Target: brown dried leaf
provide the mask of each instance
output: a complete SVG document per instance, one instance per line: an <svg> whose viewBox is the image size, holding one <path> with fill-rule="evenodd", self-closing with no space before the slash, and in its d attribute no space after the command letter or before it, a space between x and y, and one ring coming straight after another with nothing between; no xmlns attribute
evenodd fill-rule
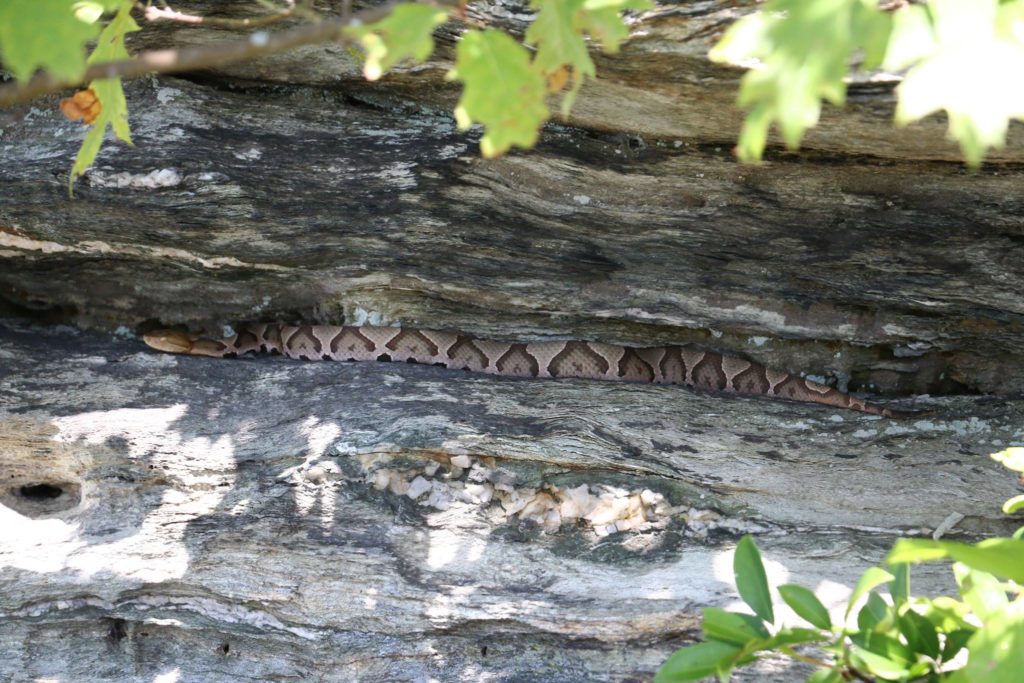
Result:
<svg viewBox="0 0 1024 683"><path fill-rule="evenodd" d="M59 106L62 112L70 121L81 121L85 124L91 124L95 122L102 110L102 106L94 91L89 88L77 91L72 97L62 99Z"/></svg>

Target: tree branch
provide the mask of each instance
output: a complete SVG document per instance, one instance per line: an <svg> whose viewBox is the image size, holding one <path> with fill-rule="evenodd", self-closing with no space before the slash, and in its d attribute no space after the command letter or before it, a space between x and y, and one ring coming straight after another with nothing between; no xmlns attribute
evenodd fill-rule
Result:
<svg viewBox="0 0 1024 683"><path fill-rule="evenodd" d="M296 7L294 0L288 0L284 8L275 13L257 17L238 19L211 17L207 17L179 12L168 7L160 7L136 3L136 8L142 11L146 20L151 21L169 20L184 23L234 29L256 28L268 25L290 17L295 13Z"/></svg>
<svg viewBox="0 0 1024 683"><path fill-rule="evenodd" d="M353 40L342 32L349 26L373 23L388 16L397 2L391 1L376 7L368 8L349 16L325 20L273 33L258 30L243 39L197 47L144 51L131 59L93 64L79 78L62 80L41 72L25 83L0 86L0 108L7 107L98 79L119 77L123 79L136 78L147 74L183 72L230 64L284 52L301 46L331 41L349 43ZM432 4L447 6L455 5L457 0L436 0Z"/></svg>

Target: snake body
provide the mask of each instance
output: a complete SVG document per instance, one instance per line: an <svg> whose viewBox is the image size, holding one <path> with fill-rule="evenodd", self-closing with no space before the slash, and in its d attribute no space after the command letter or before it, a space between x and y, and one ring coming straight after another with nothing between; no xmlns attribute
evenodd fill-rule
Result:
<svg viewBox="0 0 1024 683"><path fill-rule="evenodd" d="M896 411L864 401L828 386L743 359L685 345L638 348L585 341L566 341L515 343L477 339L460 333L407 328L368 326L287 325L274 323L246 325L234 335L219 340L203 339L174 330L158 330L144 335L144 341L152 348L167 352L216 357L234 357L253 352L278 353L291 359L310 360L411 362L497 375L539 378L581 378L684 385L712 391L778 398L826 405L889 417L904 416Z"/></svg>

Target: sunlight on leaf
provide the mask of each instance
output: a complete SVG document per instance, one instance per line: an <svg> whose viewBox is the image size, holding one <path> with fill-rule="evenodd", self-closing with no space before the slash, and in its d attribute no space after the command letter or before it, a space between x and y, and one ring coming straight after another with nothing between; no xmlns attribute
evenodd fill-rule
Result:
<svg viewBox="0 0 1024 683"><path fill-rule="evenodd" d="M1019 77L1024 71L1024 46L1013 26L1017 24L1021 2L1011 2L1001 7L998 0L932 0L927 7L909 6L900 10L886 63L890 68L911 66L898 90L897 123L904 125L944 109L949 119L949 136L958 142L968 164L977 168L988 149L1003 146L1010 118L1024 118L1024 88L1020 88Z"/></svg>
<svg viewBox="0 0 1024 683"><path fill-rule="evenodd" d="M712 61L752 67L742 78L738 104L749 109L736 152L742 161L756 161L762 156L771 123L777 123L787 147L796 148L807 129L817 124L823 99L840 106L845 102L846 86L844 79L849 71L849 64L857 50L863 53L865 66L869 67L881 60L890 27L890 19L873 0L769 0L761 10L745 17L732 26L708 55Z"/></svg>
<svg viewBox="0 0 1024 683"><path fill-rule="evenodd" d="M990 538L973 545L954 542L934 541L923 539L899 539L894 546L887 558L888 563L933 561L947 557L981 571L988 572L1004 579L1009 579L1024 584L1024 540L1009 538Z"/></svg>
<svg viewBox="0 0 1024 683"><path fill-rule="evenodd" d="M988 620L991 615L1004 611L1010 605L1005 589L997 578L989 573L973 569L957 561L953 566L954 575L959 586L961 595L965 603L969 605L973 613L984 622Z"/></svg>
<svg viewBox="0 0 1024 683"><path fill-rule="evenodd" d="M1006 467L1012 470L1020 472L1024 472L1024 447L1011 447L989 456Z"/></svg>
<svg viewBox="0 0 1024 683"><path fill-rule="evenodd" d="M1007 500L1002 507L1002 511L1006 514L1012 514L1022 510L1024 510L1024 494L1015 496Z"/></svg>
<svg viewBox="0 0 1024 683"><path fill-rule="evenodd" d="M421 62L427 59L434 50L433 30L447 20L447 13L433 6L413 3L404 3L396 6L386 18L372 24L347 29L351 34L357 36L360 44L365 51L364 75L367 80L374 81L404 59L410 59Z"/></svg>
<svg viewBox="0 0 1024 683"><path fill-rule="evenodd" d="M871 567L862 575L855 586L848 603L846 612L846 616L849 616L862 598L869 592L880 585L893 581L895 577L890 573L878 567ZM890 563L893 563L890 558Z"/></svg>
<svg viewBox="0 0 1024 683"><path fill-rule="evenodd" d="M1021 680L1022 671L1024 671L1024 609L1005 611L993 617L966 642L970 655L964 668L956 672L950 680L974 683L1016 683Z"/></svg>

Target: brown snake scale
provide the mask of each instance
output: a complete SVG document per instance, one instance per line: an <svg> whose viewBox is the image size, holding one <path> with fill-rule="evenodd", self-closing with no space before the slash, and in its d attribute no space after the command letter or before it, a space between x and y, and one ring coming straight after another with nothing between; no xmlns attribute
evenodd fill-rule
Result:
<svg viewBox="0 0 1024 683"><path fill-rule="evenodd" d="M276 352L295 360L386 361L428 364L454 369L509 376L551 378L581 378L685 385L707 390L815 403L890 417L900 417L906 414L860 400L831 387L787 373L773 370L747 360L687 346L636 348L581 341L512 343L478 339L459 333L394 327L305 325L272 324L244 325L236 335L219 340L202 339L174 330L159 330L144 335L144 341L153 348L167 352L216 357L235 357L251 352Z"/></svg>

